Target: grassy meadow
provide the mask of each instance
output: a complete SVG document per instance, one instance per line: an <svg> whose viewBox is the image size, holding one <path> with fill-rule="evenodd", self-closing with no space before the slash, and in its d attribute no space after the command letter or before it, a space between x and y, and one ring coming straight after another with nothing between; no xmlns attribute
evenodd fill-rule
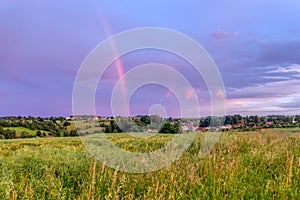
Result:
<svg viewBox="0 0 300 200"><path fill-rule="evenodd" d="M5 127L2 129L7 130L7 129L14 130L16 131L16 134L17 136L21 136L21 133L24 131L33 136L35 136L37 131L38 130L32 130L28 128L22 127ZM40 130L40 131L45 133L47 136L49 133L49 131Z"/></svg>
<svg viewBox="0 0 300 200"><path fill-rule="evenodd" d="M0 199L300 199L300 131L293 131L281 132L277 130L263 130L258 132L236 133L223 133L219 141L208 155L199 159L198 154L204 133L197 135L197 139L178 161L174 162L168 167L154 172L143 174L134 174L121 172L116 169L112 169L93 158L86 149L79 138L37 138L0 141ZM144 148L148 150L165 143L172 139L172 135L156 135L150 138L150 142L145 143L142 139L134 138L129 140L125 134L110 134L110 139L120 147L129 151L140 151Z"/></svg>

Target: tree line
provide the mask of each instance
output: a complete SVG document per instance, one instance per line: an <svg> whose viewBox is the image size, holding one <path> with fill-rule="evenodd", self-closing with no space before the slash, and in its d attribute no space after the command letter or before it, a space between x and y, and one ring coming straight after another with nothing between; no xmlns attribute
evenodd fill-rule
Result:
<svg viewBox="0 0 300 200"><path fill-rule="evenodd" d="M0 118L0 139L28 138L33 137L45 137L49 136L60 137L73 137L81 135L92 134L89 129L94 127L98 127L101 133L141 132L144 132L156 130L160 133L169 133L173 134L182 133L182 126L188 126L186 125L202 128L226 125L231 125L233 129L237 129L240 131L245 131L266 128L277 128L300 127L300 115L292 116L277 115L261 116L254 115L252 116L242 116L237 114L235 115L227 115L223 117L205 117L198 119L190 119L170 118L164 119L157 115L150 116L146 115L131 117L118 117L96 118L95 124L87 125L83 128L79 128L74 125L74 120L87 122L92 116L77 116L73 118L57 117L42 118L29 116L25 117L20 116L16 117L4 117ZM29 129L31 133L27 131L23 131L19 133L16 132L17 127L23 127Z"/></svg>
<svg viewBox="0 0 300 200"><path fill-rule="evenodd" d="M0 139L6 139L23 138L40 137L53 136L57 137L80 136L76 130L71 130L66 128L72 124L64 117L56 117L44 118L38 117L36 118L31 116L25 117L18 116L20 117L4 117L0 119ZM17 134L16 130L18 127L22 127L31 130L30 132L34 132L36 134L30 134L29 131L21 131L21 133Z"/></svg>
<svg viewBox="0 0 300 200"><path fill-rule="evenodd" d="M255 115L251 116L243 116L236 114L234 115L228 115L224 117L209 117L201 118L200 120L199 127L206 127L210 126L212 121L216 122L212 124L217 124L232 125L233 128L240 129L262 128L285 128L300 127L300 115L293 116L277 115L259 116Z"/></svg>

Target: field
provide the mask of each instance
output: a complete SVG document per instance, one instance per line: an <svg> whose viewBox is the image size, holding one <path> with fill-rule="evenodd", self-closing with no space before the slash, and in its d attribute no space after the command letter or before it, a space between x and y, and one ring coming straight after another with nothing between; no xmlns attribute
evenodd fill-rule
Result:
<svg viewBox="0 0 300 200"><path fill-rule="evenodd" d="M0 199L7 199L300 199L300 132L294 131L285 132L266 130L257 132L239 133L223 133L219 141L208 155L203 158L198 158L198 153L204 133L197 135L197 139L178 161L174 162L168 167L154 172L142 174L134 174L122 172L108 167L104 164L94 159L85 148L80 138L52 138L46 139L42 138L10 140L0 140ZM123 134L110 134L110 139L122 148L130 151L153 150L171 139L173 135L156 135L150 138L148 142L137 138L133 139Z"/></svg>
<svg viewBox="0 0 300 200"><path fill-rule="evenodd" d="M27 132L28 133L33 136L35 136L37 131L38 130L33 130L23 127L5 127L2 129L7 130L7 129L14 130L15 130L18 137L19 136L20 136L23 131ZM47 131L39 130L42 132L46 133L48 136L49 132Z"/></svg>

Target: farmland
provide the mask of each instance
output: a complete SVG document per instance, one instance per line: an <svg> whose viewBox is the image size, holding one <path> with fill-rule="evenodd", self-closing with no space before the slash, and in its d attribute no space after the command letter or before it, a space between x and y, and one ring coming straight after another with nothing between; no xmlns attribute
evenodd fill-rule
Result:
<svg viewBox="0 0 300 200"><path fill-rule="evenodd" d="M9 140L0 140L0 174L1 178L0 187L0 199L7 199L135 199L199 199L224 198L235 199L239 198L250 199L300 199L300 132L296 131L284 132L269 130L256 131L258 132L237 133L227 132L223 134L218 142L206 157L199 159L198 154L204 133L199 133L196 140L180 159L163 169L149 173L137 174L127 173L107 167L104 163L98 161L87 151L80 138L40 138ZM148 138L149 142L145 143L145 139L133 138L129 140L127 134L108 134L111 141L124 150L141 153L141 149L154 150L157 144L161 145L172 139L173 135L161 134Z"/></svg>

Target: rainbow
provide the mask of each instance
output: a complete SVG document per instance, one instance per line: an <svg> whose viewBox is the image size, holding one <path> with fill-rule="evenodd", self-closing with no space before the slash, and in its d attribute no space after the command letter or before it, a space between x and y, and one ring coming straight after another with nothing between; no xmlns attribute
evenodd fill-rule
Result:
<svg viewBox="0 0 300 200"><path fill-rule="evenodd" d="M121 84L123 95L126 95L126 81L124 77L124 72L123 65L119 57L119 54L118 49L116 46L116 45L112 39L110 40L112 51L113 49L114 56L117 58L115 62L117 67L118 75L121 82ZM97 13L97 17L100 21L101 24L104 29L104 30L107 35L107 37L111 37L112 35L110 27L104 17L100 14L102 12L95 12Z"/></svg>

